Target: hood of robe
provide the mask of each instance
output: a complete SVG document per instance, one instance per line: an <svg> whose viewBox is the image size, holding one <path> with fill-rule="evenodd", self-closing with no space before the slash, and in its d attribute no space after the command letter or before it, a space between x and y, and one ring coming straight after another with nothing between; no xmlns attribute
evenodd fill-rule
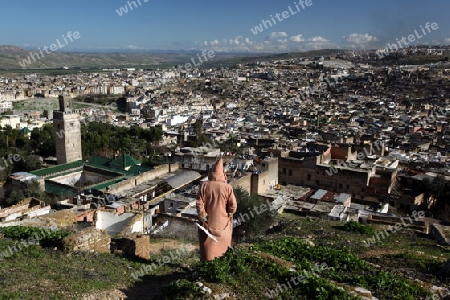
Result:
<svg viewBox="0 0 450 300"><path fill-rule="evenodd" d="M223 160L221 157L211 169L209 173L208 178L211 181L216 181L227 182L227 178L223 167Z"/></svg>

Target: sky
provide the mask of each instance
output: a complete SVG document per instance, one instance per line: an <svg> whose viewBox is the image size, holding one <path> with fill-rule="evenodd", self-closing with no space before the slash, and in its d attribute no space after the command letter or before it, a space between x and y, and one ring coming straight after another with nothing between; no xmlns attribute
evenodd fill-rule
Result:
<svg viewBox="0 0 450 300"><path fill-rule="evenodd" d="M297 0L234 0L220 1L180 0L165 1L159 0L17 0L4 1L0 25L3 32L0 36L0 45L12 45L27 49L47 48L58 39L63 46L56 51L106 51L191 50L208 50L232 52L276 53L335 48L350 49L380 49L412 34L416 35L415 41L409 45L450 45L450 0ZM427 22L436 23L439 28L422 31ZM68 39L69 32L79 32L78 39Z"/></svg>

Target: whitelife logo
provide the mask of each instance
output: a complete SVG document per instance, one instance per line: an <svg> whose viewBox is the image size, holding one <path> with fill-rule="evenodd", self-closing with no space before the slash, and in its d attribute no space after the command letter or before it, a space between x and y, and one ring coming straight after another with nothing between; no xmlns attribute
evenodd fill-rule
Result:
<svg viewBox="0 0 450 300"><path fill-rule="evenodd" d="M79 32L77 31L73 32L73 34L70 30L65 37L64 33L62 36L65 43L66 44L62 44L58 37L56 40L56 43L51 44L48 48L48 46L44 46L42 50L40 47L38 48L39 52L31 52L29 56L25 59L21 61L19 61L20 66L23 68L40 59L44 58L45 55L43 51L45 51L46 54L50 54L64 47L69 44L68 39L72 42L75 40L79 39L81 37Z"/></svg>
<svg viewBox="0 0 450 300"><path fill-rule="evenodd" d="M408 37L403 36L399 41L398 37L397 40L396 38L397 44L390 44L388 43L386 47L383 49L377 50L376 53L380 59L381 59L387 55L391 52L394 52L404 48L405 47L409 46L409 44L414 42L422 38L427 35L427 31L429 35L431 32L439 29L439 27L438 23L434 22L433 23L427 22L424 29L422 25L420 25L420 27L423 34L422 36L416 29L413 34L408 35Z"/></svg>
<svg viewBox="0 0 450 300"><path fill-rule="evenodd" d="M263 32L265 27L265 29L267 29L277 24L275 18L280 22L300 12L313 4L311 0L300 0L297 2L299 3L295 2L294 3L296 10L294 8L293 10L291 6L288 6L288 11L284 11L280 14L281 13L276 13L274 18L272 14L271 16L270 14L270 20L265 20L263 19L259 25L254 27L250 29L253 34L256 35Z"/></svg>
<svg viewBox="0 0 450 300"><path fill-rule="evenodd" d="M137 5L136 1L127 1L127 5L123 6L116 10L116 11L119 16L123 16L123 15L128 13L129 12L128 8L129 6L131 12L133 9L133 4L135 9L136 8L137 8L142 5L141 0L138 0L137 1L139 4L139 6ZM146 3L150 0L142 0L145 4Z"/></svg>

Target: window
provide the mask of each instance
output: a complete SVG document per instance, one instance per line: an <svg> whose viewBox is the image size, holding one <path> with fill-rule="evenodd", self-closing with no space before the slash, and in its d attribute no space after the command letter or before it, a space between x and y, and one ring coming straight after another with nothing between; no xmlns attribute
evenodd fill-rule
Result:
<svg viewBox="0 0 450 300"><path fill-rule="evenodd" d="M347 191L349 189L349 185L347 183L346 187Z"/></svg>
<svg viewBox="0 0 450 300"><path fill-rule="evenodd" d="M311 180L311 174L308 174L307 176L307 180Z"/></svg>
<svg viewBox="0 0 450 300"><path fill-rule="evenodd" d="M283 170L282 174L286 174L286 168L283 168Z"/></svg>
<svg viewBox="0 0 450 300"><path fill-rule="evenodd" d="M318 180L316 180L316 184L319 185L320 183L320 181Z"/></svg>
<svg viewBox="0 0 450 300"><path fill-rule="evenodd" d="M364 192L365 189L363 188L361 188L361 192Z"/></svg>
<svg viewBox="0 0 450 300"><path fill-rule="evenodd" d="M289 176L293 176L291 175L293 174L291 168L289 171Z"/></svg>
<svg viewBox="0 0 450 300"><path fill-rule="evenodd" d="M339 188L343 188L343 185L341 184L339 184Z"/></svg>

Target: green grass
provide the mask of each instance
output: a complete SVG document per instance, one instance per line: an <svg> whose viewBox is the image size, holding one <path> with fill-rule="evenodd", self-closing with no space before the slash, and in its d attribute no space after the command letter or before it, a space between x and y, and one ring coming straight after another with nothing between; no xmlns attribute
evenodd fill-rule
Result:
<svg viewBox="0 0 450 300"><path fill-rule="evenodd" d="M109 289L119 285L129 285L133 283L130 271L141 266L137 263L110 254L82 253L67 255L61 252L32 245L8 258L2 261L0 265L0 273L3 277L0 283L0 299L46 299L50 295L55 299L65 299L74 298L93 291Z"/></svg>
<svg viewBox="0 0 450 300"><path fill-rule="evenodd" d="M363 225L358 222L354 221L348 221L343 227L342 225L342 229L346 231L355 232L363 234L372 234L375 232L373 228L371 226Z"/></svg>
<svg viewBox="0 0 450 300"><path fill-rule="evenodd" d="M132 276L134 272L141 270L145 266L156 262L165 256L170 256L172 250L164 250L152 257L150 261L128 259L114 254L81 252L70 254L66 254L53 248L46 248L36 245L31 245L15 253L11 256L0 260L0 299L82 299L83 295L99 291L105 291L113 289L125 289L139 283L147 277L152 276L170 276L186 268L186 264L198 262L198 254L194 252L187 252L171 260L170 264L165 264L137 279ZM0 238L0 252L16 245L17 240ZM24 238L23 234L20 233L13 238Z"/></svg>
<svg viewBox="0 0 450 300"><path fill-rule="evenodd" d="M285 214L278 219L286 224L281 231L261 237L251 246L236 247L224 256L212 262L200 263L197 250L173 258L168 264L157 264L176 250L164 249L148 261L128 259L114 254L79 253L65 254L58 250L33 245L0 261L0 299L81 299L85 296L104 291L120 290L130 299L211 299L211 296L205 296L194 282L199 281L211 288L214 294L228 293L236 299L267 299L267 294L296 276L303 276L302 282L279 293L278 299L354 299L348 290L337 289L336 282L347 287L365 287L380 299L424 299L428 294L427 288L408 278L412 277L441 287L446 285L436 275L438 268L450 258L449 248L442 246L420 233L404 229L392 234L371 247L365 247L361 241L371 235L358 232L341 230L345 223L311 218L304 218L289 214ZM10 239L0 239L0 252L17 242ZM157 266L138 276L133 275L151 265ZM167 243L167 239L151 239L152 244ZM314 269L315 264L325 264L327 268L319 271ZM376 231L384 230L384 226L370 225Z"/></svg>

